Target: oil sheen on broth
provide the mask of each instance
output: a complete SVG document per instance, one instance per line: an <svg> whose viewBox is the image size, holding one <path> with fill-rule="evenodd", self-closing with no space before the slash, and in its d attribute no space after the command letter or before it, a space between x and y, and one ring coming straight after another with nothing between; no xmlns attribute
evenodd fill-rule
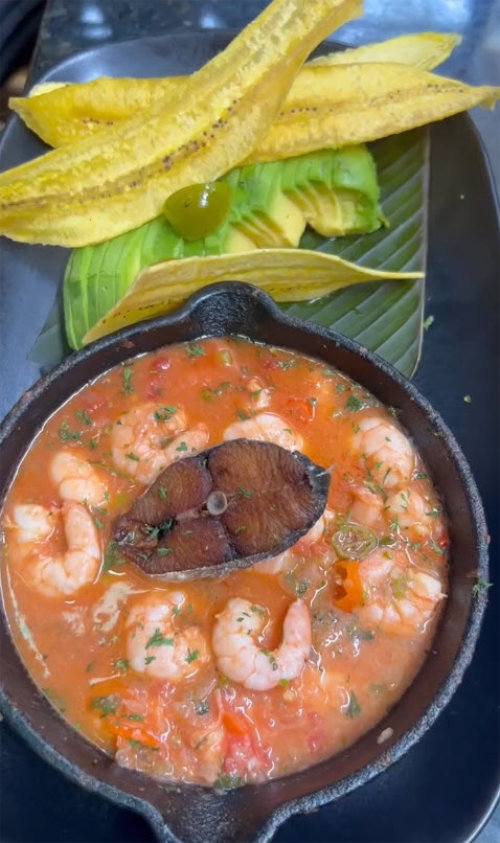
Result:
<svg viewBox="0 0 500 843"><path fill-rule="evenodd" d="M2 592L13 638L33 679L70 723L120 764L169 779L227 787L282 776L315 763L345 748L380 720L410 684L429 648L447 587L447 531L439 500L420 458L392 414L361 387L325 364L288 351L227 337L168 347L118 366L81 390L50 418L22 462L1 516L4 535ZM155 580L121 557L112 539L113 523L171 462L232 438L267 440L301 452L331 471L332 480L325 514L297 544L279 556L215 578L176 583Z"/></svg>

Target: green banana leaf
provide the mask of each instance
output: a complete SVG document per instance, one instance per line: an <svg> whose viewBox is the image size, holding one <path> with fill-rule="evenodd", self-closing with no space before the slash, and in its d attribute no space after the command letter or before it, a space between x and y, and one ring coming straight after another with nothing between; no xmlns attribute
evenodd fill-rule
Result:
<svg viewBox="0 0 500 843"><path fill-rule="evenodd" d="M326 238L308 229L300 242L300 247L328 252L372 269L406 271L425 271L427 186L429 166L428 155L428 131L424 128L384 139L369 146L376 162L381 192L381 206L390 226L369 234ZM312 301L281 305L283 309L297 317L310 320L343 333L375 351L410 377L417 367L421 349L424 296L424 279L414 281L364 282ZM53 366L70 352L65 338L61 304L59 297L29 355L31 359L43 366Z"/></svg>
<svg viewBox="0 0 500 843"><path fill-rule="evenodd" d="M424 128L384 139L369 146L376 162L381 193L381 206L390 226L369 234L327 239L307 230L301 241L301 247L325 251L370 268L403 271L425 271L427 238L426 229L429 164L429 132ZM283 309L293 315L336 330L376 352L409 377L416 371L421 352L425 283L424 278L414 281L366 282L343 289L314 301L282 305Z"/></svg>

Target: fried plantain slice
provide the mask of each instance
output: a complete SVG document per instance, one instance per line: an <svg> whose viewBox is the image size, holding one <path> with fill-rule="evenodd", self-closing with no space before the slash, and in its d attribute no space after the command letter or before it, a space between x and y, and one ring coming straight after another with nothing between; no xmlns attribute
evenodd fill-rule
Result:
<svg viewBox="0 0 500 843"><path fill-rule="evenodd" d="M134 228L159 215L166 197L189 184L211 181L225 173L245 157L268 128L279 109L297 72L313 48L334 29L361 11L361 0L279 0L274 1L218 55L190 77L181 90L98 135L52 151L37 159L0 175L0 232L16 240L68 246L77 246L96 243Z"/></svg>
<svg viewBox="0 0 500 843"><path fill-rule="evenodd" d="M483 86L477 87L402 65L374 63L370 64L306 67L296 80L284 107L273 123L266 137L260 141L248 159L248 163L258 161L277 160L307 153L327 146L338 147L369 141L396 134L445 118L478 105L491 109L500 97L500 87Z"/></svg>
<svg viewBox="0 0 500 843"><path fill-rule="evenodd" d="M64 146L86 136L93 135L120 121L128 119L139 110L148 108L163 97L174 96L189 77L179 76L151 79L113 78L101 77L86 83L43 83L34 87L28 97L10 98L9 105L21 118L29 128L52 147ZM460 36L453 34L427 32L402 36L352 49L333 52L310 61L306 66L327 66L368 62L387 62L407 64L422 70L431 70L445 60L460 41Z"/></svg>
<svg viewBox="0 0 500 843"><path fill-rule="evenodd" d="M323 252L301 249L261 249L252 251L216 256L186 258L158 263L140 272L129 291L83 338L84 344L131 324L166 313L178 306L190 295L211 282L236 280L250 282L270 294L277 301L301 301L325 295L353 283L383 279L405 279L423 277L421 272L399 273L368 269Z"/></svg>
<svg viewBox="0 0 500 843"><path fill-rule="evenodd" d="M387 40L328 54L309 61L307 66L330 66L344 64L373 63L392 63L408 65L421 70L432 70L447 59L457 45L461 42L461 38L458 34L452 33L425 32L398 36Z"/></svg>

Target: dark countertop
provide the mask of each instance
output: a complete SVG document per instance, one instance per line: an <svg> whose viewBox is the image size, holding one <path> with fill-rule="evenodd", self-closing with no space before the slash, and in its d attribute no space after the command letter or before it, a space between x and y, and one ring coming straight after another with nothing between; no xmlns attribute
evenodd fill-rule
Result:
<svg viewBox="0 0 500 843"><path fill-rule="evenodd" d="M177 29L227 27L241 28L267 4L263 0L147 0L48 0L34 57L31 77L33 81L55 64L79 51L112 42L131 39ZM335 39L356 45L390 37L403 33L433 29L460 33L464 39L452 57L442 68L442 72L473 84L500 84L500 0L462 0L458 3L447 0L415 0L402 4L394 0L366 0L364 18L346 25L335 33ZM476 109L472 115L486 148L498 194L500 187L500 107L494 113ZM481 843L493 843L500 839L500 811L499 807L477 839ZM8 740L8 752L15 755L19 740L14 736ZM51 798L43 784L43 764L39 762L41 795ZM116 826L110 832L113 840L120 840L120 827ZM64 823L64 809L61 805L61 819Z"/></svg>

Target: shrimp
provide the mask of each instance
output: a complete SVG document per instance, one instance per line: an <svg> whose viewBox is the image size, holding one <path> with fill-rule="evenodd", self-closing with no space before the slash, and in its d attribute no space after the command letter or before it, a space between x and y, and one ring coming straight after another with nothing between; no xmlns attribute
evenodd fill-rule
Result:
<svg viewBox="0 0 500 843"><path fill-rule="evenodd" d="M111 436L111 450L116 467L132 476L141 483L150 484L169 464L190 452L202 450L208 440L208 432L205 426L199 425L191 430L186 430L186 416L182 408L175 406L164 406L151 401L134 408L122 416L113 429Z"/></svg>
<svg viewBox="0 0 500 843"><path fill-rule="evenodd" d="M277 686L281 680L292 680L299 676L303 668L311 647L311 622L308 608L302 600L296 600L290 606L284 620L282 642L274 651L270 652L258 646L254 639L262 629L265 622L265 611L247 600L239 598L231 598L217 617L213 632L212 644L220 671L231 680L242 684L247 688L253 690L268 690Z"/></svg>
<svg viewBox="0 0 500 843"><path fill-rule="evenodd" d="M18 543L22 545L27 545L33 543L41 542L48 538L53 532L57 523L57 515L55 511L51 510L44 506L36 504L20 504L14 507L13 514L13 519L7 519L6 523L6 527L16 531L16 538Z"/></svg>
<svg viewBox="0 0 500 843"><path fill-rule="evenodd" d="M99 505L105 501L106 489L95 470L88 461L69 451L60 451L53 458L50 465L50 476L58 488L59 494L63 501L85 502L90 505Z"/></svg>
<svg viewBox="0 0 500 843"><path fill-rule="evenodd" d="M185 600L183 592L163 592L159 595L148 595L133 606L127 620L127 658L132 668L137 672L154 678L168 680L174 683L191 678L210 662L210 656L207 642L199 627L193 625L176 630L174 624L174 620Z"/></svg>
<svg viewBox="0 0 500 843"><path fill-rule="evenodd" d="M382 514L384 504L381 496L363 486L353 489L354 501L350 509L350 514L353 521L359 524L369 527L373 527L377 522Z"/></svg>
<svg viewBox="0 0 500 843"><path fill-rule="evenodd" d="M53 510L37 505L19 505L14 508L14 528L18 531L16 537L23 566L29 585L39 592L50 597L70 596L94 580L98 572L101 558L101 551L94 522L88 510L80 504L72 501L64 501L61 512L67 549L63 554L53 554L45 542L52 534L56 526L57 514Z"/></svg>
<svg viewBox="0 0 500 843"><path fill-rule="evenodd" d="M396 490L398 486L407 484L411 478L415 465L415 452L407 437L394 425L388 421L374 416L366 416L359 421L359 432L354 435L354 445L362 454L375 481L387 490Z"/></svg>
<svg viewBox="0 0 500 843"><path fill-rule="evenodd" d="M396 520L399 526L406 530L410 530L421 537L427 536L431 531L431 521L432 515L428 514L432 509L430 505L420 494L407 488L402 490L391 495L387 500L385 506L391 520Z"/></svg>
<svg viewBox="0 0 500 843"><path fill-rule="evenodd" d="M304 536L292 547L277 556L269 558L255 564L252 568L260 573L275 574L280 573L286 568L289 563L297 563L297 554L299 554L301 549L319 541L322 537L328 523L334 516L333 512L326 508L322 515Z"/></svg>
<svg viewBox="0 0 500 843"><path fill-rule="evenodd" d="M232 423L224 432L223 437L225 441L241 438L246 438L259 441L268 441L292 451L301 449L303 445L302 437L291 428L289 424L276 414L270 413L259 413L255 417Z"/></svg>
<svg viewBox="0 0 500 843"><path fill-rule="evenodd" d="M368 625L375 625L387 633L411 638L424 630L432 617L440 601L446 596L442 589L441 580L430 572L411 566L404 551L392 551L389 557L379 550L375 550L359 564L359 572L363 586L364 604L359 608L358 613L361 620Z"/></svg>
<svg viewBox="0 0 500 843"><path fill-rule="evenodd" d="M252 377L247 384L247 388L252 394L252 406L257 409L265 409L271 404L271 389L264 386L264 383L257 377Z"/></svg>

